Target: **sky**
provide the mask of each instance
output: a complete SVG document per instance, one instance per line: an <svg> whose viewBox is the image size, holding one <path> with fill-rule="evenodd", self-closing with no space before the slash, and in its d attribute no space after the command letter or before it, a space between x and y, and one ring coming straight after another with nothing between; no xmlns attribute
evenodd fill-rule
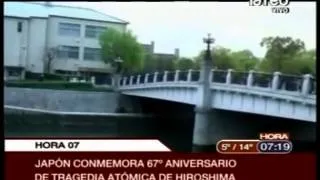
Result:
<svg viewBox="0 0 320 180"><path fill-rule="evenodd" d="M290 36L294 38L298 38L304 41L307 49L315 49L316 45L316 2L291 2L288 7L290 8L290 13L286 14L273 14L270 7L255 7L249 6L248 2L51 2L55 4L91 8L106 14L117 17L129 22L128 29L132 30L137 37L139 42L149 44L153 40L155 43L155 52L160 53L173 53L175 48L179 48L181 57L194 57L198 55L200 51L206 48L203 39L209 32L215 40L214 46L222 46L230 49L236 51L247 49L251 50L255 56L263 57L267 49L260 47L260 43L263 37L274 36Z"/></svg>

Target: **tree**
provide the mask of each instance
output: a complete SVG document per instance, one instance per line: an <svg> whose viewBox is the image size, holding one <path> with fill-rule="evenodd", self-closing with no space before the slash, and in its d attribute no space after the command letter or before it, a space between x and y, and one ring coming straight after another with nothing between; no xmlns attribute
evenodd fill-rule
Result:
<svg viewBox="0 0 320 180"><path fill-rule="evenodd" d="M139 71L143 66L144 51L142 46L137 42L137 38L133 35L131 31L126 31L123 33L111 28L101 34L100 39L100 44L102 52L102 59L105 63L114 65L114 60L117 58L121 58L123 61L122 65L124 73L131 73Z"/></svg>
<svg viewBox="0 0 320 180"><path fill-rule="evenodd" d="M263 59L258 65L257 69L258 71L267 72L272 72L272 69L270 61L269 61L265 59Z"/></svg>
<svg viewBox="0 0 320 180"><path fill-rule="evenodd" d="M231 53L231 57L236 64L236 68L234 69L241 71L248 71L254 69L259 62L259 59L253 55L253 53L251 51L246 49L247 50L245 50L234 52Z"/></svg>
<svg viewBox="0 0 320 180"><path fill-rule="evenodd" d="M151 73L156 71L161 72L166 70L169 71L173 71L175 68L175 61L172 59L162 58L158 56L155 56L151 54L147 54L145 60L144 65L142 71L142 73Z"/></svg>
<svg viewBox="0 0 320 180"><path fill-rule="evenodd" d="M181 58L177 60L176 64L176 68L180 70L184 70L193 69L195 68L195 63L193 62L194 61L188 58Z"/></svg>
<svg viewBox="0 0 320 180"><path fill-rule="evenodd" d="M237 64L233 58L232 58L231 54L231 50L223 47L216 47L212 50L214 51L210 54L212 54L214 66L215 66L219 69L236 69L237 65Z"/></svg>
<svg viewBox="0 0 320 180"><path fill-rule="evenodd" d="M294 57L305 50L305 47L304 42L299 39L294 40L290 37L281 37L277 36L275 37L267 37L263 38L260 44L262 47L266 47L267 51L265 55L265 59L270 62L270 70L273 71L281 71L285 70L283 68L287 69L288 68L284 65L292 64L291 65L295 63L290 62L286 62L294 59Z"/></svg>
<svg viewBox="0 0 320 180"><path fill-rule="evenodd" d="M157 64L156 60L152 54L146 54L145 56L143 66L144 64L142 71L142 73L152 72L156 71L157 67L156 68Z"/></svg>
<svg viewBox="0 0 320 180"><path fill-rule="evenodd" d="M58 53L58 49L55 47L51 47L50 49L49 47L46 53L45 62L45 69L47 73L51 73L52 69L53 62L55 58L57 53Z"/></svg>
<svg viewBox="0 0 320 180"><path fill-rule="evenodd" d="M297 74L295 75L310 74L308 73L315 75L316 73L316 55L315 50L310 50L306 51L303 51L297 54L289 60L283 61L281 63L282 67L281 68L281 72L287 74ZM265 59L259 64L259 70L262 71L270 72L274 71L274 67L273 66L272 61Z"/></svg>
<svg viewBox="0 0 320 180"><path fill-rule="evenodd" d="M213 66L217 67L219 69L225 69L223 70L230 69L237 69L237 63L236 61L232 55L232 51L229 49L219 46L218 47L214 47L211 51L211 55L213 63ZM205 51L201 51L199 55L195 58L196 64L198 67L201 65L201 61L204 59L205 55Z"/></svg>
<svg viewBox="0 0 320 180"><path fill-rule="evenodd" d="M175 68L175 60L173 59L162 58L161 56L158 56L154 57L154 58L156 66L156 70L160 72L167 70L168 71L173 71Z"/></svg>
<svg viewBox="0 0 320 180"><path fill-rule="evenodd" d="M300 74L307 74L309 73L315 75L316 73L316 54L315 50L308 50L301 52L294 57L292 61L294 63L293 67L289 65L286 65L287 69L286 72L291 72L293 68L294 69L297 69L297 73Z"/></svg>
<svg viewBox="0 0 320 180"><path fill-rule="evenodd" d="M290 37L280 37L269 37L263 38L260 44L262 47L266 47L267 51L264 58L260 59L254 56L250 50L246 49L239 51L234 52L227 48L221 47L214 47L211 51L212 58L214 66L220 69L234 69L238 71L247 71L253 69L257 69L258 71L269 72L279 71L286 74L298 74L298 75L310 73L314 75L316 74L316 54L315 50L306 50L305 47L304 42L299 39L295 39L295 40ZM205 55L205 51L201 51L198 56L193 59L195 59L194 68L199 69Z"/></svg>

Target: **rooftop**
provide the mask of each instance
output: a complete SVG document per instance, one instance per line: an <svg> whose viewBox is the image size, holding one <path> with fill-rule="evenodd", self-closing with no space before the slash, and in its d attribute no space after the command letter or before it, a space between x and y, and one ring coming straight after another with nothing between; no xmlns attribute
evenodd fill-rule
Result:
<svg viewBox="0 0 320 180"><path fill-rule="evenodd" d="M128 22L112 16L87 8L67 6L57 5L53 5L53 4L49 6L41 3L18 2L4 2L4 16L9 16L25 18L36 17L48 18L50 16L61 16L65 17L92 20L105 21L110 22L127 24Z"/></svg>

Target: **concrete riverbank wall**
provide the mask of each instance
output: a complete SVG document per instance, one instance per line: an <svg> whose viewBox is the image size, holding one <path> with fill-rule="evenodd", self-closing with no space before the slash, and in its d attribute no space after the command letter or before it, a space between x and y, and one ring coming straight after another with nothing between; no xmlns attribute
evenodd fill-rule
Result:
<svg viewBox="0 0 320 180"><path fill-rule="evenodd" d="M129 112L139 112L139 103L134 101L134 98L129 97L120 95L118 102L117 93L113 92L87 92L81 91L59 90L40 89L22 88L18 88L4 87L4 103L5 105L39 109L56 111L71 112L115 112L119 104L125 108Z"/></svg>

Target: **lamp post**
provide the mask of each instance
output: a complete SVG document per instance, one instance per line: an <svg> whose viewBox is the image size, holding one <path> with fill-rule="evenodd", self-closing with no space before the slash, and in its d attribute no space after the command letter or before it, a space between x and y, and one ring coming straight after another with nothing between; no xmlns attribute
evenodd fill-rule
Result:
<svg viewBox="0 0 320 180"><path fill-rule="evenodd" d="M195 108L195 120L193 132L193 145L192 152L202 152L207 150L207 148L211 149L212 147L211 145L215 143L213 140L212 135L211 128L212 124L212 120L210 116L212 97L211 99L210 84L210 78L209 78L212 65L211 53L210 48L210 44L214 42L214 39L210 37L210 34L208 34L208 37L203 39L203 42L207 44L206 54L202 62L200 70L200 81L198 87L197 93L198 101Z"/></svg>
<svg viewBox="0 0 320 180"><path fill-rule="evenodd" d="M115 70L114 78L114 82L113 86L117 89L119 84L119 81L121 77L122 65L123 61L119 56L118 58L114 60L115 66L116 67Z"/></svg>
<svg viewBox="0 0 320 180"><path fill-rule="evenodd" d="M121 71L121 67L122 69L121 65L123 62L123 61L119 56L117 59L116 58L114 62L116 63L116 73L120 73Z"/></svg>
<svg viewBox="0 0 320 180"><path fill-rule="evenodd" d="M211 38L211 34L209 33L207 38L203 38L203 42L207 44L207 48L206 53L205 62L207 60L211 60L211 59L210 44L213 43L214 43L215 39L213 38Z"/></svg>
<svg viewBox="0 0 320 180"><path fill-rule="evenodd" d="M210 34L209 33L207 38L203 38L203 42L207 44L207 47L204 59L203 58L202 64L200 68L200 83L202 87L203 88L199 88L203 91L199 94L202 94L203 98L202 102L199 105L198 103L199 107L203 108L207 108L208 105L209 107L209 102L206 102L210 99L208 98L207 98L210 94L210 84L209 79L211 69L213 64L211 56L211 51L210 47L211 43L214 43L214 39L213 38L212 39Z"/></svg>
<svg viewBox="0 0 320 180"><path fill-rule="evenodd" d="M121 97L119 89L120 82L122 70L122 66L123 60L119 57L114 60L115 66L114 82L114 86L116 95L117 102L117 106L115 110L116 113L122 113L126 112L125 108L120 105L122 105L121 101Z"/></svg>

